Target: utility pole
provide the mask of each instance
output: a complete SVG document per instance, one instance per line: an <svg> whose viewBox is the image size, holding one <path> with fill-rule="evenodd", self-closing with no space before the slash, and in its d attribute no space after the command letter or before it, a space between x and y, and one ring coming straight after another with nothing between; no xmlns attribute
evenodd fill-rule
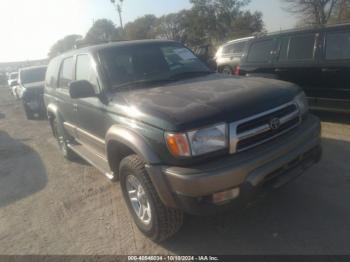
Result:
<svg viewBox="0 0 350 262"><path fill-rule="evenodd" d="M121 29L123 29L122 13L122 8L123 0L118 0L119 2L120 3L116 3L116 0L110 0L113 5L115 6L116 10L117 11L119 15L120 25Z"/></svg>

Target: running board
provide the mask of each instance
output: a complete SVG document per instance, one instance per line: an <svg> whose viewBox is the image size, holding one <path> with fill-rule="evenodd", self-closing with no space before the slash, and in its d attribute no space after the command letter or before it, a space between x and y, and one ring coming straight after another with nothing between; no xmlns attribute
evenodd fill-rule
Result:
<svg viewBox="0 0 350 262"><path fill-rule="evenodd" d="M113 172L111 171L108 163L107 160L100 156L94 153L83 145L76 145L70 144L67 146L79 156L95 167L104 174L107 178L111 180L115 177Z"/></svg>

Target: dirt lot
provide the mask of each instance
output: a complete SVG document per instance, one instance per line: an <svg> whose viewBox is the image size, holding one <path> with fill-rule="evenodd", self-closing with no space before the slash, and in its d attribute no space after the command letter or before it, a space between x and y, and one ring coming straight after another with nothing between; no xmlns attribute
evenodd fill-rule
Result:
<svg viewBox="0 0 350 262"><path fill-rule="evenodd" d="M290 185L260 200L243 210L234 211L226 215L205 218L187 217L183 228L174 238L161 245L155 244L143 237L132 223L121 195L119 185L110 183L95 168L83 163L72 163L63 159L50 132L46 121L26 121L20 103L10 96L8 89L0 87L0 254L158 254L330 254L350 254L350 133L350 124L344 123L346 118L333 115L324 116L323 132L324 157L322 162Z"/></svg>

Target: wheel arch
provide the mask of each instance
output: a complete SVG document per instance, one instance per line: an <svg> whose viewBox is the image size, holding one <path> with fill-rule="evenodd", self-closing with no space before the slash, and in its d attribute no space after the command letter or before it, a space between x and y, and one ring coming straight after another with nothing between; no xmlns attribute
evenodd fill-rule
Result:
<svg viewBox="0 0 350 262"><path fill-rule="evenodd" d="M136 154L142 158L145 162L147 164L151 165L160 164L160 160L156 153L153 151L144 138L128 128L123 127L118 125L113 125L108 131L105 138L106 144L106 153L108 162L110 167L112 171L118 171L121 160L125 157L132 154Z"/></svg>

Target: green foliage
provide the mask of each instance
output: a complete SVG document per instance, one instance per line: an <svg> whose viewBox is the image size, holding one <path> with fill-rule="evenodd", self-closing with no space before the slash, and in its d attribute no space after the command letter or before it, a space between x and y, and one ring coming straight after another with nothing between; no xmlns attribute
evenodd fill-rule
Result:
<svg viewBox="0 0 350 262"><path fill-rule="evenodd" d="M103 42L108 42L114 40L115 37L119 36L116 28L115 28L114 24L111 20L105 19L98 19L93 25L88 32L84 40L85 43L90 44L97 44Z"/></svg>
<svg viewBox="0 0 350 262"><path fill-rule="evenodd" d="M148 39L156 38L156 29L158 22L158 18L153 15L146 15L144 16L139 18L132 22L126 24L124 28L125 34L125 36L127 40Z"/></svg>
<svg viewBox="0 0 350 262"><path fill-rule="evenodd" d="M146 15L126 24L124 28L116 28L112 21L105 19L97 20L90 29L83 41L79 41L81 45L91 45L105 42L123 40L150 39L159 38L179 41L191 47L208 44L216 45L232 39L251 35L264 30L264 24L262 20L262 14L259 12L242 11L249 4L250 0L190 0L192 7L188 10L183 10L177 13L168 14L158 18L153 15ZM61 40L55 44L50 53L51 56L66 50L68 48L61 48L62 43L68 40ZM69 49L71 49L74 45L76 38L70 36Z"/></svg>
<svg viewBox="0 0 350 262"><path fill-rule="evenodd" d="M77 41L78 40L82 39L82 36L80 35L69 35L63 38L64 39L59 40L52 46L48 55L51 58L56 56L60 54L70 50L74 48Z"/></svg>

